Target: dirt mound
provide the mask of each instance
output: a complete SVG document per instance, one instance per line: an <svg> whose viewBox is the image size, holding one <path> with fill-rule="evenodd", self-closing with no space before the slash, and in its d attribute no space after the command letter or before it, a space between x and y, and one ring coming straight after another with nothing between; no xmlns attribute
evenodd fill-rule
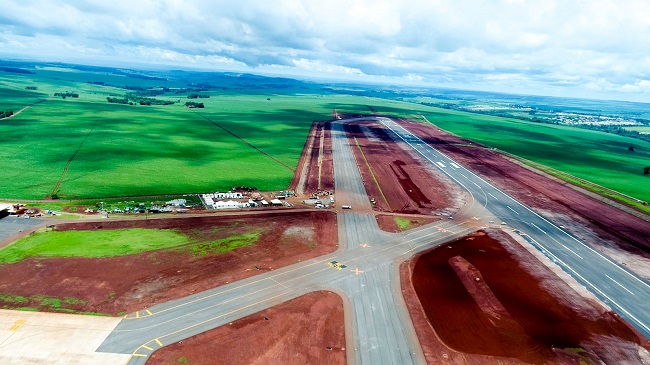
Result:
<svg viewBox="0 0 650 365"><path fill-rule="evenodd" d="M438 176L432 175L431 171L421 165L408 151L401 147L401 142L395 141L387 131L378 122L364 122L359 124L346 124L345 126L366 190L375 203L373 208L379 211L410 214L429 214L455 206L455 200L453 196L455 190Z"/></svg>
<svg viewBox="0 0 650 365"><path fill-rule="evenodd" d="M461 358L470 363L524 362L533 363L596 363L600 361L607 363L642 363L639 356L640 344L647 346L648 342L616 315L591 301L583 298L510 237L498 231L490 231L490 235L480 232L418 255L402 267L402 278L407 303L428 362L435 363L445 357L461 364ZM526 268L535 267L534 273ZM412 284L407 281L412 274Z"/></svg>
<svg viewBox="0 0 650 365"><path fill-rule="evenodd" d="M342 299L332 292L319 291L307 294L263 311L235 321L230 324L215 329L163 348L155 352L145 364L149 365L182 364L205 365L225 364L229 365L268 364L346 364L346 358Z"/></svg>

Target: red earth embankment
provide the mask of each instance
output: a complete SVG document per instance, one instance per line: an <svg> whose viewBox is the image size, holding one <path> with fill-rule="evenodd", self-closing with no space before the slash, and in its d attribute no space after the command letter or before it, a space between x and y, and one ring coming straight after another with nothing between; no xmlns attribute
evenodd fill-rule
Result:
<svg viewBox="0 0 650 365"><path fill-rule="evenodd" d="M420 254L401 265L402 285L409 310L428 363L438 363L444 359L453 363L576 363L642 363L639 353L640 345L648 348L649 343L614 313L606 310L593 300L584 298L506 233L498 230L489 230L487 234L482 231Z"/></svg>
<svg viewBox="0 0 650 365"><path fill-rule="evenodd" d="M395 140L391 136L378 122L362 122L364 123L346 124L345 127L369 198L374 199L374 209L379 211L412 214L430 214L454 207L456 192L443 180L435 176L421 164Z"/></svg>

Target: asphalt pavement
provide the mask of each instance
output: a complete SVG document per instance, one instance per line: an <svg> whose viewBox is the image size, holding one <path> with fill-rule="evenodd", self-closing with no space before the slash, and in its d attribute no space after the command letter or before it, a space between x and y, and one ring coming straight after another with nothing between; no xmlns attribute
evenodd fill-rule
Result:
<svg viewBox="0 0 650 365"><path fill-rule="evenodd" d="M334 290L344 297L349 309L345 316L348 364L421 364L425 361L401 293L398 269L400 263L417 252L445 243L474 231L482 225L500 226L517 231L649 338L650 294L648 283L561 229L411 134L390 119L375 117L381 122L425 159L465 190L468 195L467 203L453 219L439 221L404 233L392 234L379 230L374 215L355 211L369 211L371 207L342 123L370 118L345 120L333 123L332 136L337 205L352 205L353 209L339 213L339 250L331 254L305 261L187 297L165 303L127 315L97 351L132 354L128 364L144 364L153 351L159 348L209 330L315 290ZM338 269L328 264L334 260L346 267Z"/></svg>
<svg viewBox="0 0 650 365"><path fill-rule="evenodd" d="M376 118L418 153L426 160L461 186L483 205L486 209L481 215L487 221L494 221L492 225L508 227L515 230L580 283L588 289L646 337L650 339L650 283L608 257L594 249L592 245L579 239L481 178L412 134L400 125L387 118Z"/></svg>

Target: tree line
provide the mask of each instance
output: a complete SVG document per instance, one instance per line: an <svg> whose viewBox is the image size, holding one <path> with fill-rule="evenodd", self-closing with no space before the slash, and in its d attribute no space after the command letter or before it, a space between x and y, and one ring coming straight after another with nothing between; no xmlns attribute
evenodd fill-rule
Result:
<svg viewBox="0 0 650 365"><path fill-rule="evenodd" d="M205 98L210 98L210 95L206 94L192 93L187 96L188 99Z"/></svg>
<svg viewBox="0 0 650 365"><path fill-rule="evenodd" d="M189 108L204 108L204 103L195 102L191 101L189 101L185 103L185 106Z"/></svg>
<svg viewBox="0 0 650 365"><path fill-rule="evenodd" d="M150 106L151 105L170 105L175 103L174 101L157 99L141 95L139 91L136 93L127 93L123 98L117 97L107 97L107 101L110 103L125 104L133 105L137 104ZM145 95L149 95L146 92Z"/></svg>
<svg viewBox="0 0 650 365"><path fill-rule="evenodd" d="M79 94L78 93L70 92L67 91L62 93L59 92L54 94L55 97L60 97L64 99L68 98L66 97L78 98L79 96Z"/></svg>

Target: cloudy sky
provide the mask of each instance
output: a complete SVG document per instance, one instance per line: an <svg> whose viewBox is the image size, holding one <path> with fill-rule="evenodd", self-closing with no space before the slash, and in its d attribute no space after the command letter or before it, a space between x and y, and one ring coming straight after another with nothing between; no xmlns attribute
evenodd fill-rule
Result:
<svg viewBox="0 0 650 365"><path fill-rule="evenodd" d="M650 102L650 0L425 0L386 1L382 0L268 0L264 1L232 0L89 0L67 1L37 0L0 0L0 58L9 59L23 58L105 65L145 64L241 71L393 83L407 83L481 90L508 91L549 95L607 98Z"/></svg>

